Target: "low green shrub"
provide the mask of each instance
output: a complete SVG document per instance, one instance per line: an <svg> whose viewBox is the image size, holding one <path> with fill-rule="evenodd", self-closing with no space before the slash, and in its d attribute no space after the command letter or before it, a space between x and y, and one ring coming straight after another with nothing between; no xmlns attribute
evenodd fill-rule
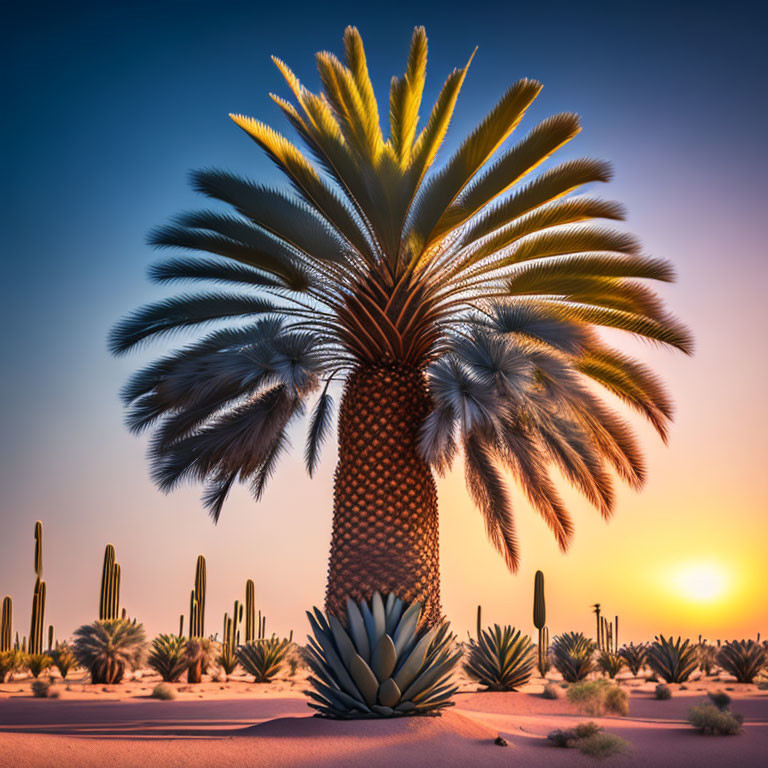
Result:
<svg viewBox="0 0 768 768"><path fill-rule="evenodd" d="M159 683L152 689L151 698L162 700L172 700L176 698L176 693L172 687L166 683Z"/></svg>
<svg viewBox="0 0 768 768"><path fill-rule="evenodd" d="M655 698L658 700L666 700L671 699L672 695L672 691L668 685L663 683L659 683L661 684L656 685L655 692Z"/></svg>
<svg viewBox="0 0 768 768"><path fill-rule="evenodd" d="M591 722L581 723L573 728L565 729L558 729L553 731L548 734L547 739L553 743L557 747L567 748L575 746L577 741L591 737L599 733L603 730L598 724Z"/></svg>
<svg viewBox="0 0 768 768"><path fill-rule="evenodd" d="M599 716L609 713L624 716L629 713L629 698L627 692L615 684L603 679L575 683L569 686L567 693L568 700L587 713L594 716Z"/></svg>
<svg viewBox="0 0 768 768"><path fill-rule="evenodd" d="M602 731L591 736L577 741L576 746L583 754L600 759L608 757L626 751L630 744L622 738L614 734Z"/></svg>
<svg viewBox="0 0 768 768"><path fill-rule="evenodd" d="M708 692L707 695L710 700L719 710L724 711L729 709L731 701L731 697L723 691L716 692Z"/></svg>
<svg viewBox="0 0 768 768"><path fill-rule="evenodd" d="M733 713L727 710L722 710L709 701L693 707L689 710L688 719L691 725L699 732L708 735L736 735L742 731L743 717L739 714Z"/></svg>
<svg viewBox="0 0 768 768"><path fill-rule="evenodd" d="M43 698L48 697L51 684L49 681L38 679L34 679L31 684L31 690L34 697Z"/></svg>
<svg viewBox="0 0 768 768"><path fill-rule="evenodd" d="M54 660L47 654L42 653L40 654L35 654L27 655L26 660L26 665L33 677L38 678L40 674L52 666Z"/></svg>
<svg viewBox="0 0 768 768"><path fill-rule="evenodd" d="M559 685L551 683L547 683L544 687L542 694L543 698L552 700L564 698L566 694L565 690Z"/></svg>

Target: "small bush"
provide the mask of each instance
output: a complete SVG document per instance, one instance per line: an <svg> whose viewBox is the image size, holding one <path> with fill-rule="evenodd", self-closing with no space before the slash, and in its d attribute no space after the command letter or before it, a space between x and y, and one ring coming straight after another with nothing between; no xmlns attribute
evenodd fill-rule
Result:
<svg viewBox="0 0 768 768"><path fill-rule="evenodd" d="M731 697L726 693L722 691L716 692L708 692L708 697L710 700L719 710L724 711L728 710L731 702Z"/></svg>
<svg viewBox="0 0 768 768"><path fill-rule="evenodd" d="M621 656L627 666L630 670L633 676L637 677L640 671L646 662L646 656L647 650L645 642L637 645L631 643L623 646L619 651L619 656Z"/></svg>
<svg viewBox="0 0 768 768"><path fill-rule="evenodd" d="M568 687L567 695L568 700L590 715L598 716L610 713L624 716L629 713L628 693L616 685L603 679L593 681L576 683Z"/></svg>
<svg viewBox="0 0 768 768"><path fill-rule="evenodd" d="M31 690L34 697L43 698L48 697L51 684L49 681L38 679L34 679L31 684Z"/></svg>
<svg viewBox="0 0 768 768"><path fill-rule="evenodd" d="M718 709L714 704L707 702L691 708L688 715L689 722L699 732L708 735L734 735L741 732L743 719L741 715Z"/></svg>
<svg viewBox="0 0 768 768"><path fill-rule="evenodd" d="M5 682L8 675L9 681L13 673L23 667L25 663L25 656L21 651L13 649L8 651L0 652L0 683Z"/></svg>
<svg viewBox="0 0 768 768"><path fill-rule="evenodd" d="M67 674L79 665L72 650L67 642L56 643L56 648L52 653L53 664L57 667L62 678L66 680Z"/></svg>
<svg viewBox="0 0 768 768"><path fill-rule="evenodd" d="M624 659L620 655L603 650L598 658L597 663L600 669L612 679L614 679L621 670L624 665Z"/></svg>
<svg viewBox="0 0 768 768"><path fill-rule="evenodd" d="M42 653L40 654L34 654L26 656L26 665L33 677L38 678L41 673L52 666L54 660L47 654Z"/></svg>
<svg viewBox="0 0 768 768"><path fill-rule="evenodd" d="M655 698L658 700L666 700L671 699L672 695L672 691L668 685L663 683L661 683L656 686L655 691Z"/></svg>
<svg viewBox="0 0 768 768"><path fill-rule="evenodd" d="M543 698L552 700L565 698L565 690L559 685L551 683L547 683L544 687L542 694Z"/></svg>
<svg viewBox="0 0 768 768"><path fill-rule="evenodd" d="M162 700L172 700L176 698L176 694L172 687L166 683L159 683L152 689L151 698Z"/></svg>
<svg viewBox="0 0 768 768"><path fill-rule="evenodd" d="M628 742L619 736L607 732L601 731L591 736L577 741L576 746L583 754L600 759L605 758L626 751L629 746Z"/></svg>
<svg viewBox="0 0 768 768"><path fill-rule="evenodd" d="M602 727L592 721L579 724L573 728L565 729L558 729L553 731L548 734L547 739L552 742L555 746L565 748L573 747L579 739L586 739L602 731Z"/></svg>

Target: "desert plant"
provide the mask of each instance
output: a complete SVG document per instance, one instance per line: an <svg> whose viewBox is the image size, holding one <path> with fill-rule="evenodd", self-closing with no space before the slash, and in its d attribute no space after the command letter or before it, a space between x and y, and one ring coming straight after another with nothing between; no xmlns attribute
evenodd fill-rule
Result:
<svg viewBox="0 0 768 768"><path fill-rule="evenodd" d="M15 649L0 652L0 683L5 682L7 676L11 676L14 672L22 668L25 664L25 655L21 650Z"/></svg>
<svg viewBox="0 0 768 768"><path fill-rule="evenodd" d="M408 605L392 594L385 599L376 591L370 601L347 601L346 628L335 615L324 614L317 609L308 615L313 634L305 651L305 659L313 674L308 679L315 691L308 692L313 701L311 705L323 716L344 719L384 717L436 713L449 706L456 687L451 680L452 672L461 655L446 622L437 627L430 628L422 623L422 606L417 602Z"/></svg>
<svg viewBox="0 0 768 768"><path fill-rule="evenodd" d="M120 591L121 569L115 558L115 550L113 544L106 544L102 572L99 607L99 621L116 621L120 616Z"/></svg>
<svg viewBox="0 0 768 768"><path fill-rule="evenodd" d="M566 748L574 747L578 740L588 738L602 731L602 727L595 723L591 722L579 723L574 728L552 730L547 736L547 739L557 747Z"/></svg>
<svg viewBox="0 0 768 768"><path fill-rule="evenodd" d="M741 732L743 720L742 715L720 709L712 703L706 702L690 708L688 715L688 719L691 725L699 732L709 735L735 735Z"/></svg>
<svg viewBox="0 0 768 768"><path fill-rule="evenodd" d="M189 634L191 640L196 639L201 639L205 636L204 625L207 584L206 563L205 559L203 555L199 555L197 559L196 566L194 587L190 596L190 617L189 622L190 630ZM190 682L200 682L198 679Z"/></svg>
<svg viewBox="0 0 768 768"><path fill-rule="evenodd" d="M153 689L151 693L151 698L162 700L172 700L176 698L176 693L172 687L166 683L158 683Z"/></svg>
<svg viewBox="0 0 768 768"><path fill-rule="evenodd" d="M28 651L30 655L36 656L43 653L43 635L46 594L46 584L42 579L43 568L42 563L43 530L41 521L36 521L34 531L35 544L34 557L34 566L36 577L33 595Z"/></svg>
<svg viewBox="0 0 768 768"><path fill-rule="evenodd" d="M629 644L625 644L618 652L631 672L633 676L637 677L646 662L647 647L645 643L641 643L637 646L630 642Z"/></svg>
<svg viewBox="0 0 768 768"><path fill-rule="evenodd" d="M25 664L30 673L34 678L38 678L41 673L50 668L53 664L53 660L50 655L43 653L36 653L34 654L28 654L25 658Z"/></svg>
<svg viewBox="0 0 768 768"><path fill-rule="evenodd" d="M550 666L549 657L549 631L546 625L546 608L544 588L544 574L539 570L535 572L534 587L534 596L533 617L534 625L538 631L537 656L537 668L541 677L545 678Z"/></svg>
<svg viewBox="0 0 768 768"><path fill-rule="evenodd" d="M207 673L208 668L215 660L217 654L217 650L212 641L208 638L192 638L186 641L185 650L188 674L187 679L189 683L195 684L202 682L202 675Z"/></svg>
<svg viewBox="0 0 768 768"><path fill-rule="evenodd" d="M290 642L286 639L280 639L276 637L261 639L238 646L236 653L238 660L246 673L253 675L255 683L265 683L270 681L281 669L285 658L290 648Z"/></svg>
<svg viewBox="0 0 768 768"><path fill-rule="evenodd" d="M437 493L432 468L442 472L463 448L468 491L486 519L490 538L513 571L520 560L503 473L511 469L563 548L572 540L572 522L546 470L555 465L606 517L614 506L608 464L634 488L643 482L643 461L625 422L590 389L591 379L626 401L665 435L671 413L667 396L650 369L605 344L590 328L608 326L690 352L690 335L642 280L670 281L674 273L667 263L643 256L636 238L593 222L624 217L619 205L570 193L591 182L609 180L608 165L589 159L570 160L533 174L543 161L580 131L578 116L563 113L541 123L517 144L502 149L542 86L529 78L517 81L439 170L434 165L469 65L456 70L448 78L422 131L418 125L428 51L424 28L414 30L406 75L391 84L390 137L384 135L359 33L352 26L345 31L346 64L327 52L317 55L324 94L312 94L281 61L275 60L298 103L274 98L311 151L308 155L261 121L240 115L231 116L289 179L292 195L210 168L192 174L196 190L232 206L234 216L208 210L188 213L150 235L153 245L214 254L214 259L183 255L157 264L151 275L160 282L184 280L224 282L234 289L191 292L145 307L116 325L109 346L116 355L185 327L199 331L213 320L231 323L141 371L123 391L132 430L158 429L149 451L156 481L166 492L188 478L205 483L204 503L217 519L234 482L245 482L259 499L287 442L287 433L316 395L305 459L312 475L336 407L327 384L343 382L326 609L343 616L346 595L370 597L376 588L423 601L427 624L440 623Z"/></svg>
<svg viewBox="0 0 768 768"><path fill-rule="evenodd" d="M735 677L739 683L752 683L768 662L768 652L763 645L751 640L746 640L726 642L722 646L717 654L717 663L727 672Z"/></svg>
<svg viewBox="0 0 768 768"><path fill-rule="evenodd" d="M463 668L471 678L493 691L512 691L523 685L530 679L535 663L535 649L529 637L513 627L494 625L494 627L483 630L477 640L470 639Z"/></svg>
<svg viewBox="0 0 768 768"><path fill-rule="evenodd" d="M590 715L598 716L608 713L624 716L628 714L629 709L628 694L619 686L604 679L578 682L568 686L567 695L568 700Z"/></svg>
<svg viewBox="0 0 768 768"><path fill-rule="evenodd" d="M76 630L73 651L79 663L90 672L92 684L113 684L121 681L127 668L135 667L142 661L146 648L146 640L143 626L127 619L97 621L91 624L82 626Z"/></svg>
<svg viewBox="0 0 768 768"><path fill-rule="evenodd" d="M731 697L723 691L719 691L715 692L708 692L707 695L710 701L720 710L724 711L729 709L731 702Z"/></svg>
<svg viewBox="0 0 768 768"><path fill-rule="evenodd" d="M52 685L50 680L34 679L31 684L30 688L34 697L43 698L48 697Z"/></svg>
<svg viewBox="0 0 768 768"><path fill-rule="evenodd" d="M667 700L671 699L672 695L672 691L668 685L663 683L656 684L654 691L654 695L657 700Z"/></svg>
<svg viewBox="0 0 768 768"><path fill-rule="evenodd" d="M187 639L176 635L169 635L161 634L152 641L152 646L146 663L161 675L162 680L166 682L177 682L183 672L187 670L189 663L187 652Z"/></svg>
<svg viewBox="0 0 768 768"><path fill-rule="evenodd" d="M704 641L700 639L697 645L697 653L700 673L705 676L710 676L715 666L717 658L718 648Z"/></svg>
<svg viewBox="0 0 768 768"><path fill-rule="evenodd" d="M552 700L564 698L566 695L566 691L560 685L552 683L546 683L542 693L543 698Z"/></svg>
<svg viewBox="0 0 768 768"><path fill-rule="evenodd" d="M614 679L621 670L624 664L624 659L619 654L604 650L600 654L597 660L597 664L602 671L609 676L609 678Z"/></svg>
<svg viewBox="0 0 768 768"><path fill-rule="evenodd" d="M553 664L567 682L576 682L584 679L594 668L593 656L595 649L595 644L581 633L570 632L557 636L552 643L552 654Z"/></svg>
<svg viewBox="0 0 768 768"><path fill-rule="evenodd" d="M577 740L576 746L583 754L600 759L624 752L629 748L629 743L624 739L615 734L604 731L601 731L590 736Z"/></svg>
<svg viewBox="0 0 768 768"><path fill-rule="evenodd" d="M0 653L12 650L12 621L13 605L11 596L7 596L3 598L0 631Z"/></svg>
<svg viewBox="0 0 768 768"><path fill-rule="evenodd" d="M54 664L58 670L62 678L65 679L70 671L78 666L77 660L70 645L66 642L57 643L55 648L51 655Z"/></svg>
<svg viewBox="0 0 768 768"><path fill-rule="evenodd" d="M216 658L216 662L223 670L227 678L232 674L237 667L239 663L235 648L229 644L222 643L220 652Z"/></svg>
<svg viewBox="0 0 768 768"><path fill-rule="evenodd" d="M647 662L654 672L669 683L684 683L696 669L698 664L696 648L688 640L682 641L679 636L676 641L671 637L667 640L663 635L656 637L647 650Z"/></svg>

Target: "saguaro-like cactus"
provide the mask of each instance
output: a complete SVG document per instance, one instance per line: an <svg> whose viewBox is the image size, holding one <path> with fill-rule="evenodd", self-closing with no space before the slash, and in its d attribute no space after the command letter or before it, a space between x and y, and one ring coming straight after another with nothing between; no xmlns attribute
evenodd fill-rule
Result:
<svg viewBox="0 0 768 768"><path fill-rule="evenodd" d="M245 623L245 639L246 643L252 642L255 638L256 633L255 616L255 593L254 582L249 578L246 583ZM261 629L261 618L260 620L259 632Z"/></svg>
<svg viewBox="0 0 768 768"><path fill-rule="evenodd" d="M544 589L544 577L543 572L537 570L535 574L534 589L533 622L538 632L537 665L540 676L545 677L549 667L548 655L549 649L549 632L546 626L546 609Z"/></svg>
<svg viewBox="0 0 768 768"><path fill-rule="evenodd" d="M35 524L34 535L35 541L34 564L36 575L31 615L29 646L28 650L31 655L41 654L43 649L43 634L46 588L45 583L42 579L42 523L38 520Z"/></svg>
<svg viewBox="0 0 768 768"><path fill-rule="evenodd" d="M600 611L601 611L601 607L599 603L593 605L593 610L596 616L596 640L598 649L602 649L603 645L602 638L602 625Z"/></svg>
<svg viewBox="0 0 768 768"><path fill-rule="evenodd" d="M54 636L54 625L49 625L48 632L48 645L47 647L49 651L53 651L55 647Z"/></svg>
<svg viewBox="0 0 768 768"><path fill-rule="evenodd" d="M190 612L189 629L190 638L200 639L204 637L204 625L206 593L206 562L203 555L199 555L197 560L194 590L191 592L190 603Z"/></svg>
<svg viewBox="0 0 768 768"><path fill-rule="evenodd" d="M12 650L12 599L9 595L3 598L2 611L2 622L0 626L0 652Z"/></svg>
<svg viewBox="0 0 768 768"><path fill-rule="evenodd" d="M119 599L120 591L121 569L115 558L115 550L113 544L107 544L105 550L102 573L99 610L99 620L117 620L120 615Z"/></svg>

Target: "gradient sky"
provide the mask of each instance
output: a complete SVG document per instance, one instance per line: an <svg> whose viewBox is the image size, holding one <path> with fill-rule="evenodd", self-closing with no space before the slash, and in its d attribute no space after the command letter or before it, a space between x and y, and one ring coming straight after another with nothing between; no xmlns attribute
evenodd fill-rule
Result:
<svg viewBox="0 0 768 768"><path fill-rule="evenodd" d="M277 174L251 141L226 118L229 111L244 112L286 129L267 93L287 91L268 56L278 54L310 85L317 85L312 55L319 49L340 50L344 26L356 23L362 34L380 101L392 75L403 72L412 26L425 24L430 44L426 100L430 103L448 72L478 46L445 149L450 150L517 77L540 78L545 88L522 128L555 111L578 111L585 130L559 157L593 154L613 161L616 179L598 192L629 207L628 228L640 236L651 254L674 261L680 280L663 293L696 333L694 358L630 342L623 344L661 371L676 399L678 412L668 448L641 425L651 478L641 494L620 489L615 519L608 525L570 492L577 533L570 552L562 557L544 524L515 493L523 566L514 577L485 540L482 520L465 495L460 468L440 484L443 606L460 632L473 625L475 606L482 602L486 618L531 630L533 572L545 571L550 632L593 629L591 603L621 617L621 640L644 639L661 631L714 638L768 634L768 520L765 279L768 275L763 234L766 206L765 16L757 18L753 3L403 3L366 5L235 2L4 4L2 108L2 391L0 483L0 593L15 597L15 629L27 634L33 582L33 524L43 520L47 611L61 638L96 615L103 545L114 542L123 574L122 603L153 632L173 631L187 606L198 553L208 557L208 629L215 632L249 577L256 581L257 604L268 616L268 630L305 632L303 609L322 600L330 530L334 446L328 445L319 477L307 480L301 463L302 434L259 506L242 489L233 494L216 528L201 508L196 486L163 497L148 481L144 441L127 434L116 392L129 374L159 349L115 361L106 352L107 329L123 314L164 292L146 281L145 269L156 257L145 244L146 231L179 210L201 204L186 186L186 171L211 164L277 183ZM682 570L701 565L721 571L723 593L699 603L681 592Z"/></svg>

